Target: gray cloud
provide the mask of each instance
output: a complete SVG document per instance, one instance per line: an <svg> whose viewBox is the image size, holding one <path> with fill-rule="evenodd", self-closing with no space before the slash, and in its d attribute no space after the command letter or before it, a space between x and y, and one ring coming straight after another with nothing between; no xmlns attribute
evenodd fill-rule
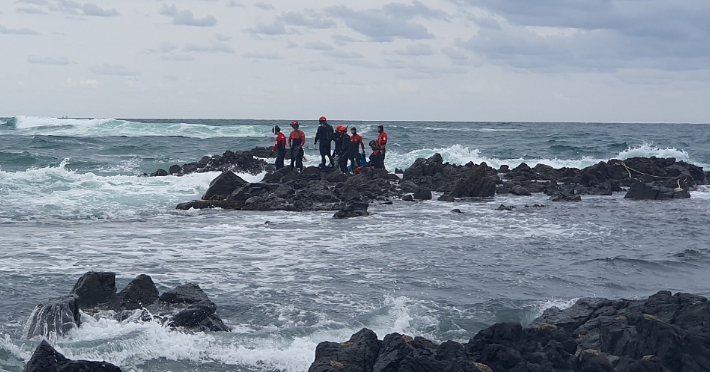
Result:
<svg viewBox="0 0 710 372"><path fill-rule="evenodd" d="M64 65L68 65L72 63L70 60L64 57L54 58L56 57L41 57L32 55L27 58L28 62L32 64L53 65L60 66Z"/></svg>
<svg viewBox="0 0 710 372"><path fill-rule="evenodd" d="M39 33L33 30L26 28L17 29L15 28L8 28L2 25L0 25L0 34L6 34L27 35L38 35Z"/></svg>
<svg viewBox="0 0 710 372"><path fill-rule="evenodd" d="M160 56L160 59L163 60L173 62L183 62L192 61L195 59L188 55L174 54L165 54Z"/></svg>
<svg viewBox="0 0 710 372"><path fill-rule="evenodd" d="M349 52L338 50L334 50L330 51L327 51L325 54L331 57L337 58L340 59L362 59L365 57L361 54L356 52Z"/></svg>
<svg viewBox="0 0 710 372"><path fill-rule="evenodd" d="M173 24L202 27L211 27L216 25L217 21L215 17L209 14L200 18L196 18L190 10L178 10L175 5L170 6L164 5L159 13L173 18Z"/></svg>
<svg viewBox="0 0 710 372"><path fill-rule="evenodd" d="M335 48L331 45L323 42L309 42L311 43L306 43L304 46L305 49L315 50L328 51L332 50Z"/></svg>
<svg viewBox="0 0 710 372"><path fill-rule="evenodd" d="M441 52L448 57L454 65L459 65L459 66L467 64L469 60L468 55L461 51L452 47L442 48Z"/></svg>
<svg viewBox="0 0 710 372"><path fill-rule="evenodd" d="M112 65L104 64L102 65L96 66L91 69L94 73L101 75L118 76L137 76L142 74L138 71L130 70L122 66L116 65Z"/></svg>
<svg viewBox="0 0 710 372"><path fill-rule="evenodd" d="M235 53L234 49L226 45L214 42L208 45L204 44L187 44L183 47L183 51L188 52L193 52L216 53Z"/></svg>
<svg viewBox="0 0 710 372"><path fill-rule="evenodd" d="M243 4L235 2L234 0L230 0L227 4L228 7L237 7L244 8L245 6Z"/></svg>
<svg viewBox="0 0 710 372"><path fill-rule="evenodd" d="M81 4L73 1L67 0L58 0L58 9L63 12L68 14L75 15L95 16L106 17L111 16L115 16L119 15L118 11L114 9L104 9L92 3L87 3Z"/></svg>
<svg viewBox="0 0 710 372"><path fill-rule="evenodd" d="M348 36L335 34L331 36L331 39L339 46L345 46L353 42L357 42L358 40Z"/></svg>
<svg viewBox="0 0 710 372"><path fill-rule="evenodd" d="M216 35L216 39L221 42L228 41L232 39L232 37L230 36L225 35L217 33Z"/></svg>
<svg viewBox="0 0 710 372"><path fill-rule="evenodd" d="M258 2L253 5L256 7L265 10L273 10L276 8L272 5L267 3Z"/></svg>
<svg viewBox="0 0 710 372"><path fill-rule="evenodd" d="M16 0L17 3L21 3L37 5L49 5L48 1L46 0Z"/></svg>
<svg viewBox="0 0 710 372"><path fill-rule="evenodd" d="M397 38L418 40L423 39L430 39L435 36L430 34L424 25L410 21L416 12L410 10L410 11L399 13L394 12L395 7L384 8L381 10L374 9L361 11L354 10L345 6L330 7L325 9L326 13L334 17L339 18L344 21L346 25L353 30L370 38L371 40L381 42L388 42ZM429 9L421 4L422 9ZM421 15L429 17L428 14L422 13ZM422 12L421 8L418 12Z"/></svg>
<svg viewBox="0 0 710 372"><path fill-rule="evenodd" d="M417 44L411 45L403 49L398 49L393 52L404 56L429 56L435 54L435 52L432 48L425 44Z"/></svg>
<svg viewBox="0 0 710 372"><path fill-rule="evenodd" d="M503 21L479 19L473 19L482 28L476 35L458 44L495 63L524 69L613 70L624 68L645 68L669 70L684 70L705 69L710 63L710 27L706 17L710 12L710 2L699 0L683 0L676 3L658 0L637 1L629 0L592 0L588 1L560 0L523 1L519 0L463 0L467 4L486 10Z"/></svg>
<svg viewBox="0 0 710 372"><path fill-rule="evenodd" d="M307 16L303 14L296 12L291 11L284 14L280 17L283 22L288 25L297 26L302 26L312 28L321 29L332 28L336 26L336 24L333 20L320 17L316 14L312 12Z"/></svg>
<svg viewBox="0 0 710 372"><path fill-rule="evenodd" d="M254 35L267 35L271 36L278 35L282 35L286 34L285 24L280 19L276 19L272 24L265 24L258 21L256 26L251 28L246 29L246 31Z"/></svg>
<svg viewBox="0 0 710 372"><path fill-rule="evenodd" d="M245 53L241 55L241 56L245 58L256 59L279 60L283 59L284 58L277 53L271 52L266 52L264 53Z"/></svg>
<svg viewBox="0 0 710 372"><path fill-rule="evenodd" d="M18 13L27 14L38 14L43 15L48 14L48 13L41 9L34 7L30 6L26 6L28 7L21 7L16 9L17 14Z"/></svg>
<svg viewBox="0 0 710 372"><path fill-rule="evenodd" d="M82 8L84 15L91 16L99 16L104 17L115 16L120 15L116 9L103 9L96 5L92 3L84 3Z"/></svg>

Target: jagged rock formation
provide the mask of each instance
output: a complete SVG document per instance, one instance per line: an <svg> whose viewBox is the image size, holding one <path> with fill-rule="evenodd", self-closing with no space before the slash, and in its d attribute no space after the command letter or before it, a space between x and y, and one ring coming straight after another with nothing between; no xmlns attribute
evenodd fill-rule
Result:
<svg viewBox="0 0 710 372"><path fill-rule="evenodd" d="M120 368L104 361L100 362L94 361L77 360L77 361L67 359L65 356L58 352L46 341L42 340L25 367L24 372L121 372Z"/></svg>
<svg viewBox="0 0 710 372"><path fill-rule="evenodd" d="M581 299L569 309L550 308L526 329L517 323L499 323L481 331L466 343L448 341L439 345L420 337L412 337L395 333L386 335L381 342L371 330L364 329L354 335L345 343L323 342L316 347L315 359L308 372L374 372L397 371L422 372L444 371L489 372L690 372L710 371L710 304L705 297L688 294L662 291L646 299L638 300L612 300L596 298Z"/></svg>
<svg viewBox="0 0 710 372"><path fill-rule="evenodd" d="M115 273L109 272L87 272L77 282L68 296L53 299L36 307L29 320L26 329L26 337L31 338L37 336L63 335L81 325L80 310L89 315L97 317L114 317L119 320L131 318L146 320L156 320L175 328L180 328L197 331L229 331L229 329L216 314L216 306L201 289L197 284L192 283L179 286L160 295L150 276L140 275L134 279L120 292L116 294ZM141 312L136 317L136 311Z"/></svg>

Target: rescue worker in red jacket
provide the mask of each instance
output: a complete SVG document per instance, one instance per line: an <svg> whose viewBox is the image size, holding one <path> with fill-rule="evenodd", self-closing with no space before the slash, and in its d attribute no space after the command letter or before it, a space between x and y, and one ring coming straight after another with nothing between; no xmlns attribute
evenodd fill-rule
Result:
<svg viewBox="0 0 710 372"><path fill-rule="evenodd" d="M384 160L386 153L386 147L388 139L387 133L384 130L383 125L378 125L377 129L378 133L378 137L376 142L382 157L382 165L384 169Z"/></svg>
<svg viewBox="0 0 710 372"><path fill-rule="evenodd" d="M286 139L285 135L281 132L281 128L278 125L273 128L273 133L276 134L276 144L272 147L272 152L276 152L276 157L275 166L277 170L284 167L284 160L286 153Z"/></svg>
<svg viewBox="0 0 710 372"><path fill-rule="evenodd" d="M293 121L291 125L293 129L289 136L288 141L289 146L291 150L290 154L291 156L291 165L290 165L292 172L294 169L294 162L296 167L301 171L303 171L303 158L304 152L302 148L306 140L305 133L299 129L299 125L298 121Z"/></svg>
<svg viewBox="0 0 710 372"><path fill-rule="evenodd" d="M348 152L348 157L351 163L351 169L353 170L360 166L360 154L358 151L358 147L362 147L362 153L365 154L365 149L363 141L361 136L357 132L356 128L352 126L351 130L349 151Z"/></svg>

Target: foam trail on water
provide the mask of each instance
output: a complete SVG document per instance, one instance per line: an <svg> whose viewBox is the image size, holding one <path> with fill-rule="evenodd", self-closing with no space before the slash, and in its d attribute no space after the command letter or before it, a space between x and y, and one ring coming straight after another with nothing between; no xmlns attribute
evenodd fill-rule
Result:
<svg viewBox="0 0 710 372"><path fill-rule="evenodd" d="M108 118L86 119L73 119L38 117L18 116L13 119L17 134L30 135L42 135L84 137L109 137L113 136L136 137L148 137L155 136L166 137L177 136L203 139L228 137L237 138L265 138L270 136L270 128L266 125L218 125L175 123L146 123Z"/></svg>
<svg viewBox="0 0 710 372"><path fill-rule="evenodd" d="M581 169L613 158L623 160L634 157L654 157L665 158L672 157L679 161L693 162L686 151L673 148L659 148L647 143L645 143L637 147L630 147L616 154L612 154L607 158L598 158L587 156L583 156L578 159L539 158L535 159L511 158L505 159L484 156L478 148L471 148L457 144L445 148L419 149L405 153L401 153L396 150L388 151L386 159L386 168L391 169L397 168L405 169L412 165L418 158L428 158L437 153L441 154L444 162L459 165L464 165L470 162L477 164L484 162L494 168L498 168L502 165L507 165L513 168L523 163L533 167L538 164L545 164L555 168L568 167Z"/></svg>
<svg viewBox="0 0 710 372"><path fill-rule="evenodd" d="M173 209L177 203L200 198L204 193L212 180L220 173L216 172L195 173L179 177L142 177L123 175L103 176L92 173L79 173L66 169L67 162L63 161L58 167L35 168L22 172L8 172L0 170L0 194L6 202L7 207L0 211L0 220L6 219L47 218L82 220L80 219L131 218L144 214L154 214ZM260 179L263 175L254 176L239 174L250 181Z"/></svg>

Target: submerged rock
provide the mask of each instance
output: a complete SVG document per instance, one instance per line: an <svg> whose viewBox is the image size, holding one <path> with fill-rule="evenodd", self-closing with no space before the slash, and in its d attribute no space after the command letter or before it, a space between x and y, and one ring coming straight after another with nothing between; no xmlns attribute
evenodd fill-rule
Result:
<svg viewBox="0 0 710 372"><path fill-rule="evenodd" d="M160 295L150 276L142 274L133 279L121 292L115 295L115 273L107 272L87 272L74 285L71 295L50 300L36 307L26 326L26 337L31 338L37 336L49 337L53 335L62 336L72 329L80 326L80 310L89 315L98 318L110 318L122 321L129 319L137 321L156 321L170 326L196 331L230 331L216 313L217 307L208 297L197 284L191 283L179 286Z"/></svg>
<svg viewBox="0 0 710 372"><path fill-rule="evenodd" d="M73 294L68 296L51 299L43 304L37 305L29 318L26 329L26 337L31 338L36 336L49 337L53 335L62 336L71 330L80 326L80 314L77 299Z"/></svg>
<svg viewBox="0 0 710 372"><path fill-rule="evenodd" d="M354 217L368 216L369 214L367 210L370 204L367 203L358 202L347 205L335 213L333 217L337 219L353 218Z"/></svg>
<svg viewBox="0 0 710 372"><path fill-rule="evenodd" d="M42 340L25 367L24 372L121 372L121 369L113 364L102 361L101 362L80 360L75 361L67 358L63 355L55 350L47 341Z"/></svg>

